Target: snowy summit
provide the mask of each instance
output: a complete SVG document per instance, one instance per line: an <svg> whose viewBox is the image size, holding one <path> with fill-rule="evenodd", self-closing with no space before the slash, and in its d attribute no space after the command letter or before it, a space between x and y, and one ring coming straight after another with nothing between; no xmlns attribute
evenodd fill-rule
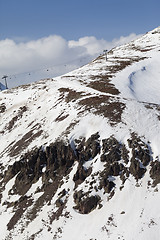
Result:
<svg viewBox="0 0 160 240"><path fill-rule="evenodd" d="M8 239L63 240L104 240L108 239L133 240L159 240L160 232L159 200L160 196L160 70L160 26L145 35L127 44L111 49L107 54L107 61L105 55L100 56L85 66L57 78L41 80L41 81L0 92L0 133L1 137L0 154L0 179L1 183L0 192L0 231L2 240Z"/></svg>

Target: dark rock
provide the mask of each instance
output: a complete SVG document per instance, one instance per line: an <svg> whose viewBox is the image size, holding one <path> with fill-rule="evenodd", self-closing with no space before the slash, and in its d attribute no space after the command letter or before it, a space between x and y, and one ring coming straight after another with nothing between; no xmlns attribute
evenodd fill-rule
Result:
<svg viewBox="0 0 160 240"><path fill-rule="evenodd" d="M129 156L128 155L129 151L126 149L125 145L122 145L121 152L122 159L124 160L125 164L128 164L129 160Z"/></svg>
<svg viewBox="0 0 160 240"><path fill-rule="evenodd" d="M98 133L91 135L91 137L85 142L84 138L78 145L76 149L78 160L79 158L79 162L83 163L82 164L86 161L93 159L93 158L97 156L96 155L100 153L100 144L98 138L99 138L99 134Z"/></svg>
<svg viewBox="0 0 160 240"><path fill-rule="evenodd" d="M39 178L43 175L45 175L42 171L43 167L46 167L46 176L43 177L43 180L47 181L51 178L52 180L55 176L55 171L62 171L66 173L76 159L74 152L70 146L71 145L67 145L62 142L57 142L53 144L52 144L46 148L46 151L43 151L42 148L36 149L30 152L28 152L22 157L20 161L16 161L13 165L8 167L7 171L5 173L4 181L7 182L13 177L17 175L13 189L17 194L23 195L26 193L33 183L37 182Z"/></svg>
<svg viewBox="0 0 160 240"><path fill-rule="evenodd" d="M80 203L80 213L85 214L87 214L94 210L97 206L99 201L100 201L100 197L97 195L93 196L87 198Z"/></svg>
<svg viewBox="0 0 160 240"><path fill-rule="evenodd" d="M130 173L127 168L124 167L120 174L120 179L122 180L122 184L124 184L126 180L129 176Z"/></svg>
<svg viewBox="0 0 160 240"><path fill-rule="evenodd" d="M62 198L63 197L67 194L67 192L64 188L58 195Z"/></svg>
<svg viewBox="0 0 160 240"><path fill-rule="evenodd" d="M4 182L7 182L17 174L21 169L23 165L22 161L17 161L12 164L14 165L9 165L7 170L4 175Z"/></svg>
<svg viewBox="0 0 160 240"><path fill-rule="evenodd" d="M130 167L129 169L131 173L137 180L143 177L143 176L146 171L145 167L149 164L150 160L151 160L150 153L148 145L143 142L140 137L138 137L134 132L131 139L128 139L128 144L131 149L132 147L132 155Z"/></svg>
<svg viewBox="0 0 160 240"><path fill-rule="evenodd" d="M116 161L119 161L121 158L121 149L120 151L121 146L117 140L115 138L111 137L110 138L102 140L103 144L102 148L103 152L102 156L101 157L101 161L104 162L112 163Z"/></svg>
<svg viewBox="0 0 160 240"><path fill-rule="evenodd" d="M73 181L75 182L76 188L77 186L77 185L81 184L91 173L92 172L92 168L87 169L83 167L83 166L79 164L78 167L78 168L74 176L73 177Z"/></svg>
<svg viewBox="0 0 160 240"><path fill-rule="evenodd" d="M141 167L140 166L140 162L134 158L132 158L131 161L131 163L129 168L130 172L137 180L143 177L143 176L146 171L147 170Z"/></svg>
<svg viewBox="0 0 160 240"><path fill-rule="evenodd" d="M143 166L147 166L149 163L151 159L150 154L149 148L147 144L142 141L136 134L132 134L132 139L128 139L128 143L130 148L132 148L132 152L133 158L139 159L143 165Z"/></svg>
<svg viewBox="0 0 160 240"><path fill-rule="evenodd" d="M151 164L150 175L153 180L153 186L155 186L160 183L160 162L156 160L157 161L152 162Z"/></svg>
<svg viewBox="0 0 160 240"><path fill-rule="evenodd" d="M116 161L112 166L113 172L113 176L118 176L121 170L121 166L123 166L118 163Z"/></svg>
<svg viewBox="0 0 160 240"><path fill-rule="evenodd" d="M91 135L91 137L86 141L85 145L85 149L86 151L91 153L91 157L94 158L100 151L100 145L98 139L100 137L98 133Z"/></svg>
<svg viewBox="0 0 160 240"><path fill-rule="evenodd" d="M63 203L62 199L58 198L55 203L58 208L63 206L64 202Z"/></svg>
<svg viewBox="0 0 160 240"><path fill-rule="evenodd" d="M0 113L4 113L6 111L6 107L4 103L0 105Z"/></svg>
<svg viewBox="0 0 160 240"><path fill-rule="evenodd" d="M81 214L87 214L94 210L97 206L100 201L100 199L99 195L92 196L88 197L90 196L85 196L85 197L83 200L82 198L85 194L81 191L74 193L74 200L77 205L74 208L78 210Z"/></svg>
<svg viewBox="0 0 160 240"><path fill-rule="evenodd" d="M74 192L73 196L74 200L74 202L77 204L79 204L81 200L84 195L83 191L81 189L80 191L76 192L78 191Z"/></svg>
<svg viewBox="0 0 160 240"><path fill-rule="evenodd" d="M104 178L103 180L102 178L101 185L104 189L106 193L110 193L114 186L115 186L114 182L108 180L108 178Z"/></svg>

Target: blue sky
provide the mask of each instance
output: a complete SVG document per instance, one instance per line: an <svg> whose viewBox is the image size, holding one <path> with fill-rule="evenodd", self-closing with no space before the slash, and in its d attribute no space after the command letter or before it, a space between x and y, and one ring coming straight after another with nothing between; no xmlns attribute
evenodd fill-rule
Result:
<svg viewBox="0 0 160 240"><path fill-rule="evenodd" d="M133 0L135 1L127 0L52 0L0 0L0 39L11 38L18 39L36 39L54 34L61 36L68 40L75 40L85 36L94 36L97 38L103 38L108 40L128 35L133 32L137 34L144 33L156 27L160 24L160 16L159 12L160 8L160 0Z"/></svg>
<svg viewBox="0 0 160 240"><path fill-rule="evenodd" d="M26 72L33 72L52 67L52 71L48 72L49 75L42 77L55 77L79 67L87 63L102 53L104 49L110 49L118 45L121 45L134 39L160 25L160 0L107 0L0 0L0 78L5 74L12 76L16 74L20 74ZM12 79L11 86L16 86L17 83L14 77L9 77ZM30 74L26 76L34 76Z"/></svg>

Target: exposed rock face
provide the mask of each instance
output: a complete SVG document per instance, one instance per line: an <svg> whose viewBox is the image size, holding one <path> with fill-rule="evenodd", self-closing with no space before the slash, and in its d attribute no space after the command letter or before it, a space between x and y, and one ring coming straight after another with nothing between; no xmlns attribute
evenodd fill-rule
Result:
<svg viewBox="0 0 160 240"><path fill-rule="evenodd" d="M80 184L91 174L92 170L92 168L87 169L83 167L84 166L80 164L79 163L78 168L73 178L74 183L75 181L75 186L79 185Z"/></svg>
<svg viewBox="0 0 160 240"><path fill-rule="evenodd" d="M136 179L138 179L142 178L142 177L144 174L146 170L147 169L145 169L141 167L140 166L140 162L137 160L133 158L131 160L131 164L129 169L130 171Z"/></svg>
<svg viewBox="0 0 160 240"><path fill-rule="evenodd" d="M86 194L81 191L77 192L75 192L73 198L74 196L74 200L76 204L77 205L73 207L78 210L81 214L87 214L94 210L97 206L100 201L100 199L99 195L91 196L90 197Z"/></svg>
<svg viewBox="0 0 160 240"><path fill-rule="evenodd" d="M132 134L132 139L129 139L128 142L129 146L132 150L132 155L130 167L129 169L131 173L137 179L141 179L144 174L146 170L146 168L145 168L149 163L151 159L149 149L147 145L143 142L142 143L141 139L134 134Z"/></svg>
<svg viewBox="0 0 160 240"><path fill-rule="evenodd" d="M153 180L153 186L155 186L160 183L160 162L156 160L156 161L151 163L151 166L150 175Z"/></svg>
<svg viewBox="0 0 160 240"><path fill-rule="evenodd" d="M100 184L100 190L103 186L105 193L110 193L113 188L115 185L113 181L109 181L107 176L103 176L101 181Z"/></svg>
<svg viewBox="0 0 160 240"><path fill-rule="evenodd" d="M120 144L114 137L109 137L111 138L105 139L101 142L103 142L102 148L103 152L101 156L101 160L104 164L104 169L100 174L100 184L99 189L103 188L106 193L110 193L113 188L114 188L115 184L113 181L114 177L120 176L121 180L122 179L123 184L126 178L124 175L126 174L127 170L127 168L123 165L126 165L128 162L129 161L128 152L124 145ZM120 164L120 160L123 160L123 164L122 161Z"/></svg>
<svg viewBox="0 0 160 240"><path fill-rule="evenodd" d="M6 170L4 181L7 182L16 175L18 175L16 177L14 189L15 193L22 195L26 193L33 183L37 182L40 177L42 176L45 184L47 180L52 179L54 179L56 172L63 171L63 169L66 173L67 171L73 164L76 158L76 157L70 145L65 145L65 144L61 142L57 142L53 144L52 144L45 149L47 150L43 151L40 147L40 149L35 149L34 151L26 153L21 159L21 160L17 162L17 161L11 166L9 166L7 172ZM43 174L43 168L47 169L46 170Z"/></svg>
<svg viewBox="0 0 160 240"><path fill-rule="evenodd" d="M99 134L98 133L91 135L91 136L86 142L84 138L82 141L77 141L79 142L75 141L78 143L76 149L76 151L79 162L84 163L84 162L92 159L99 153L100 153L100 144L98 138L99 140Z"/></svg>
<svg viewBox="0 0 160 240"><path fill-rule="evenodd" d="M37 215L37 213L45 203L50 204L52 199L55 195L59 187L63 185L63 178L68 176L77 161L78 165L72 179L74 183L74 190L73 199L76 205L72 207L78 212L82 214L88 214L96 208L101 206L101 198L99 193L106 195L106 199L110 200L114 195L117 186L115 180L116 178L121 181L120 190L124 187L125 182L132 174L137 181L142 178L146 171L146 167L151 161L150 153L148 145L143 142L139 137L134 134L128 140L128 147L118 142L118 140L111 136L110 138L100 141L100 137L98 133L91 136L88 140L85 139L75 140L75 149L73 150L70 145L60 141L54 143L46 147L45 149L41 148L26 153L19 161L15 161L13 165L10 165L2 177L4 185L15 177L15 181L9 192L10 195L20 194L19 200L12 202L2 202L3 206L4 204L9 208L13 206L15 213L7 225L9 230L13 229L18 221L22 216L24 211L28 211L27 209L33 205L33 200L31 196L27 196L27 193L33 184L37 183L41 178L42 184L40 188L36 190L36 193L42 193L41 195L29 212L28 217L29 221L32 221ZM70 190L64 188L58 195L55 202L57 209L50 218L51 223L62 215L68 200ZM160 169L160 163L156 161L151 163L151 167L150 174L154 185L160 183L160 179L159 175ZM103 169L93 173L92 164L99 160L103 165ZM87 191L82 190L84 185L87 187ZM131 153L131 159L129 156L129 149ZM84 167L87 162L89 167Z"/></svg>
<svg viewBox="0 0 160 240"><path fill-rule="evenodd" d="M62 142L57 142L47 147L44 152L41 148L27 153L22 157L20 161L16 161L12 166L9 166L4 175L4 183L6 183L15 176L15 182L13 186L10 190L10 195L18 194L22 196L18 201L10 203L4 203L9 207L14 206L15 210L15 213L8 224L8 229L11 230L23 214L23 210L28 208L33 202L31 198L26 196L27 191L29 190L31 186L35 183L42 177L42 186L38 191L43 193L34 206L28 217L31 221L36 217L37 213L44 204L45 201L49 203L56 192L59 186L63 183L62 181L63 177L67 175L70 171L73 164L76 159L74 152L70 146ZM62 203L61 207L61 211L63 210L64 204ZM56 215L59 214L60 216L60 213L55 213Z"/></svg>
<svg viewBox="0 0 160 240"><path fill-rule="evenodd" d="M0 113L4 113L6 109L6 108L5 104L1 104L0 107Z"/></svg>
<svg viewBox="0 0 160 240"><path fill-rule="evenodd" d="M103 154L101 156L101 161L103 162L107 162L105 163L111 164L120 160L121 158L121 146L118 141L114 138L111 137L111 138L106 139L102 140L103 144L102 148L103 150Z"/></svg>

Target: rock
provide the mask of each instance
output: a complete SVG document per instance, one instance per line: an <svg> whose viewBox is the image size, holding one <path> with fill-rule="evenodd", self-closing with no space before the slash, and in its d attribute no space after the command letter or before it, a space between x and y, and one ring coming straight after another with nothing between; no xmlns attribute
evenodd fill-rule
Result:
<svg viewBox="0 0 160 240"><path fill-rule="evenodd" d="M110 193L114 186L115 186L114 182L108 180L108 178L104 178L101 182L101 187L103 187L105 192L108 193Z"/></svg>
<svg viewBox="0 0 160 240"><path fill-rule="evenodd" d="M0 113L4 113L6 111L6 107L4 103L0 105Z"/></svg>
<svg viewBox="0 0 160 240"><path fill-rule="evenodd" d="M85 214L87 214L94 210L97 206L99 201L100 201L100 197L97 195L93 196L87 198L80 203L80 213Z"/></svg>
<svg viewBox="0 0 160 240"><path fill-rule="evenodd" d="M142 166L147 166L149 163L151 159L150 154L149 148L147 144L142 141L136 134L132 134L132 139L128 139L128 143L130 148L132 148L132 152L133 158L137 159L144 165Z"/></svg>
<svg viewBox="0 0 160 240"><path fill-rule="evenodd" d="M121 152L122 159L124 160L125 164L128 164L129 160L129 156L128 155L129 151L126 149L125 145L122 145Z"/></svg>
<svg viewBox="0 0 160 240"><path fill-rule="evenodd" d="M96 158L96 155L100 153L100 144L98 138L99 138L99 134L97 133L92 135L91 136L85 143L85 139L84 139L80 142L76 148L77 156L79 160L79 161L82 165L84 162L94 158L95 156ZM78 142L77 140L76 142Z"/></svg>
<svg viewBox="0 0 160 240"><path fill-rule="evenodd" d="M55 203L58 208L62 206L63 206L64 202L63 203L62 199L58 198Z"/></svg>
<svg viewBox="0 0 160 240"><path fill-rule="evenodd" d="M78 191L74 192L73 196L74 200L74 202L77 204L79 204L81 200L84 195L83 191L81 189L80 191L76 192Z"/></svg>
<svg viewBox="0 0 160 240"><path fill-rule="evenodd" d="M83 167L83 166L79 164L78 167L78 168L74 176L73 177L73 181L75 182L76 188L77 186L77 185L81 184L91 173L92 172L92 168L87 169Z"/></svg>
<svg viewBox="0 0 160 240"><path fill-rule="evenodd" d="M114 176L118 176L120 172L122 164L121 166L120 164L116 162L112 165L113 173L112 175Z"/></svg>
<svg viewBox="0 0 160 240"><path fill-rule="evenodd" d="M104 162L112 163L116 161L119 161L121 158L121 149L120 151L121 146L117 140L115 138L111 137L110 138L102 140L103 144L102 149L103 153L101 157L101 161Z"/></svg>
<svg viewBox="0 0 160 240"><path fill-rule="evenodd" d="M157 161L155 161L151 163L151 167L150 172L149 172L151 177L153 180L153 186L155 186L160 183L160 162L156 160Z"/></svg>
<svg viewBox="0 0 160 240"><path fill-rule="evenodd" d="M146 171L147 170L141 167L140 168L140 164L139 161L132 157L131 162L129 169L130 172L136 179L137 180L143 177L143 176Z"/></svg>
<svg viewBox="0 0 160 240"><path fill-rule="evenodd" d="M70 145L66 145L65 143L61 142L54 142L56 143L52 144L46 148L46 151L43 151L41 147L32 151L28 152L23 156L21 157L20 161L16 161L11 167L10 165L4 175L4 181L7 182L16 175L15 183L13 187L14 192L17 194L23 195L26 193L33 183L36 183L42 175L46 175L42 177L44 182L45 181L44 187L48 185L49 178L54 179L56 171L59 171L64 173L65 174L71 167L76 159L76 157ZM42 170L45 165L46 167L46 173L43 173Z"/></svg>
<svg viewBox="0 0 160 240"><path fill-rule="evenodd" d="M132 154L131 163L129 169L130 172L137 180L143 177L144 173L146 172L146 168L145 168L149 163L151 159L150 154L149 147L142 141L140 137L138 137L134 132L131 139L128 139L128 144L131 149L132 147Z"/></svg>
<svg viewBox="0 0 160 240"><path fill-rule="evenodd" d="M81 191L74 193L74 200L77 205L74 208L78 210L79 212L79 213L83 214L87 214L94 210L97 206L100 201L100 199L99 195L91 196L87 196L86 197L85 194ZM83 200L82 197L84 197L84 195L85 197Z"/></svg>

